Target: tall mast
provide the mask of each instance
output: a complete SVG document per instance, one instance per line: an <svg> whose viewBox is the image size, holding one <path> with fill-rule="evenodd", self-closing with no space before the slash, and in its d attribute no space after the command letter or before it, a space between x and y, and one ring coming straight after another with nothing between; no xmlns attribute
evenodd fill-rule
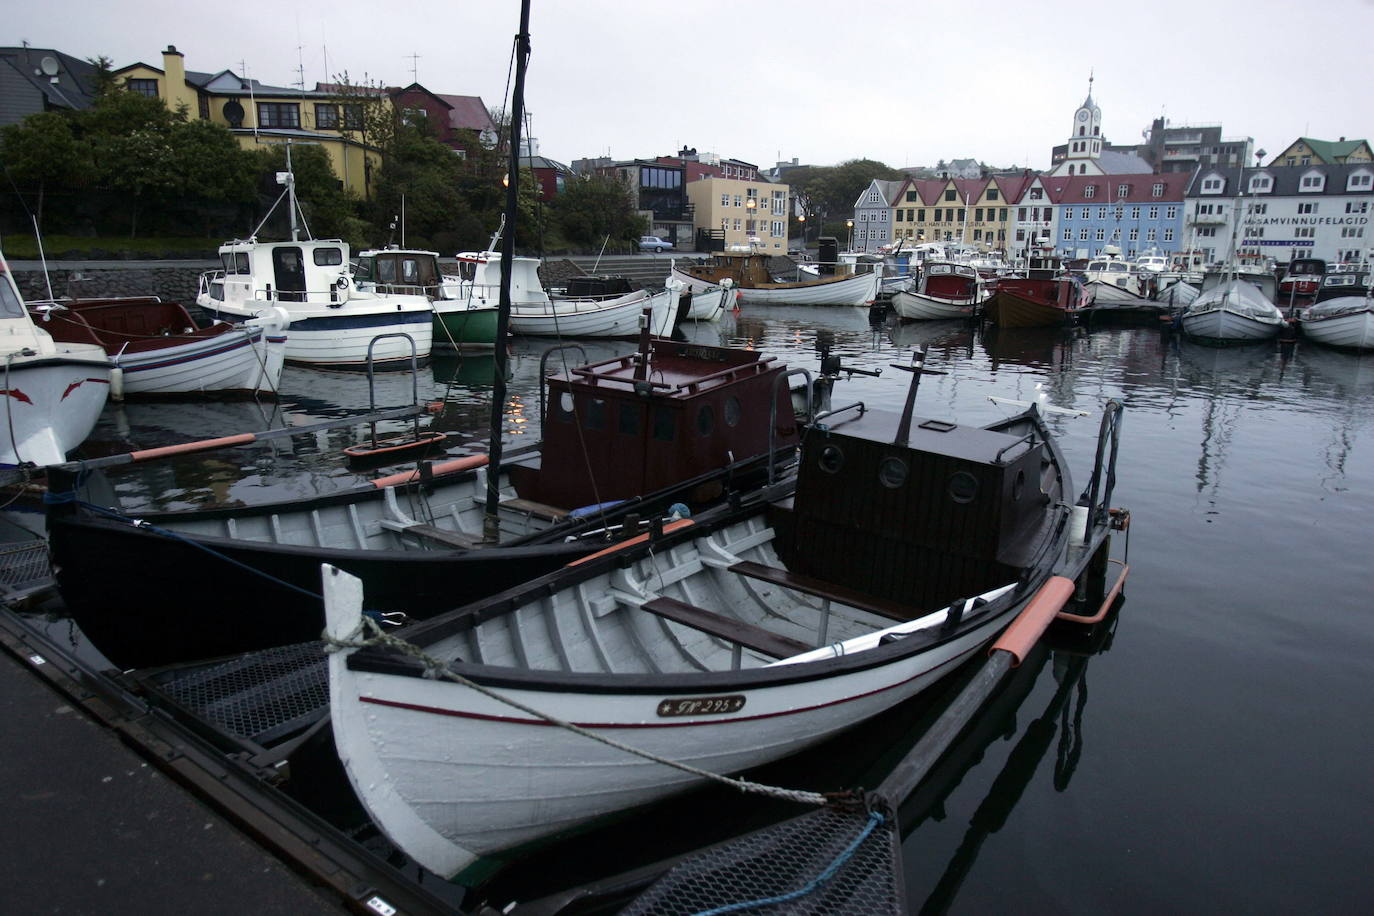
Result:
<svg viewBox="0 0 1374 916"><path fill-rule="evenodd" d="M511 288L520 168L520 144L523 115L525 74L530 51L529 30L530 1L522 0L519 31L516 36L515 78L512 93L507 194L504 220L508 229L501 238L501 274L495 348L495 368L489 428L489 457L484 525L484 540L495 542L499 534L500 469L505 398L506 342L511 304Z"/></svg>

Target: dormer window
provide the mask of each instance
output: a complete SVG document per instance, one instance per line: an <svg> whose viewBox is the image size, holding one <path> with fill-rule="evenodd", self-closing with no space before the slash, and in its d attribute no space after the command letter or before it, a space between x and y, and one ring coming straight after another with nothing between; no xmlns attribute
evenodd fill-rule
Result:
<svg viewBox="0 0 1374 916"><path fill-rule="evenodd" d="M1119 184L1117 190L1117 195L1118 199L1127 197L1130 193L1130 184Z"/></svg>
<svg viewBox="0 0 1374 916"><path fill-rule="evenodd" d="M1272 178L1266 174L1256 174L1250 179L1249 186L1250 193L1267 193L1271 191L1273 185Z"/></svg>
<svg viewBox="0 0 1374 916"><path fill-rule="evenodd" d="M1307 192L1305 193L1321 192L1324 188L1324 175L1318 172L1311 172L1304 175L1301 179L1299 189L1300 193Z"/></svg>
<svg viewBox="0 0 1374 916"><path fill-rule="evenodd" d="M1160 198L1164 195L1165 183L1154 183L1152 186L1152 197L1156 198Z"/></svg>
<svg viewBox="0 0 1374 916"><path fill-rule="evenodd" d="M1347 183L1347 191L1368 191L1374 188L1374 173L1362 169L1353 172L1349 175Z"/></svg>
<svg viewBox="0 0 1374 916"><path fill-rule="evenodd" d="M1204 179L1201 185L1201 193L1208 194L1218 194L1222 192L1224 185L1224 181L1219 177L1213 176Z"/></svg>
<svg viewBox="0 0 1374 916"><path fill-rule="evenodd" d="M1089 184L1084 189L1084 198L1095 198L1096 184Z"/></svg>

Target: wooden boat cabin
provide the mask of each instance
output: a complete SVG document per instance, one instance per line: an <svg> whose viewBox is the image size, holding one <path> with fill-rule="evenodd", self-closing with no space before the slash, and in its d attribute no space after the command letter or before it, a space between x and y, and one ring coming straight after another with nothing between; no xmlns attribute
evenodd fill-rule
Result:
<svg viewBox="0 0 1374 916"><path fill-rule="evenodd" d="M783 382L786 366L757 352L653 338L634 353L552 375L546 380L547 400L542 453L512 467L510 477L520 498L566 510L641 496L750 459L798 443L798 428L787 385ZM698 494L704 500L720 494L718 483L715 493ZM770 416L776 426L770 440Z"/></svg>
<svg viewBox="0 0 1374 916"><path fill-rule="evenodd" d="M359 284L371 284L375 292L386 295L410 295L425 296L431 299L445 298L442 275L436 252L416 250L382 249L361 252L353 269L353 280Z"/></svg>
<svg viewBox="0 0 1374 916"><path fill-rule="evenodd" d="M974 299L978 294L982 278L976 268L971 265L937 261L926 263L921 276L919 291L923 295L953 300Z"/></svg>
<svg viewBox="0 0 1374 916"><path fill-rule="evenodd" d="M898 412L871 409L848 421L832 420L828 431L812 430L805 439L792 505L780 504L774 522L783 533L777 545L790 572L915 609L938 607L962 596L979 594L1016 580L1028 563L1045 519L1047 498L1040 477L1052 466L1043 443L1033 436L1020 436L938 420L904 417Z"/></svg>

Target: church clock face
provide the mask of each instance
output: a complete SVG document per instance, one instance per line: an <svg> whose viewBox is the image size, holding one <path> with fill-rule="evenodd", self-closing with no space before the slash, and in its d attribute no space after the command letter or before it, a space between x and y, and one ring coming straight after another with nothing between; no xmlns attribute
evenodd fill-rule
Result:
<svg viewBox="0 0 1374 916"><path fill-rule="evenodd" d="M1088 116L1088 112L1085 110L1080 110L1077 115L1077 119L1081 122L1087 120Z"/></svg>

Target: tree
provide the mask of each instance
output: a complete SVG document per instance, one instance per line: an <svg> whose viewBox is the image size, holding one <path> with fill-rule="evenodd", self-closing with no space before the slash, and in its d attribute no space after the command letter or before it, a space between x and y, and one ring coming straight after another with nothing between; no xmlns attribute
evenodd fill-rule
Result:
<svg viewBox="0 0 1374 916"><path fill-rule="evenodd" d="M318 145L291 145L291 170L294 174L296 194L306 218L308 229L314 237L338 237L355 245L366 244L368 234L366 224L358 218L354 198L344 190L332 167L328 154ZM286 150L284 145L275 145L256 152L260 193L280 196L282 188L274 182L276 173L286 171ZM289 218L283 200L274 213L273 231L284 238L288 233Z"/></svg>
<svg viewBox="0 0 1374 916"><path fill-rule="evenodd" d="M346 70L334 76L334 96L339 109L339 132L342 137L355 140L368 149L387 151L392 145L401 122L382 83L372 81L365 72L361 82L354 83ZM372 181L370 174L364 184L365 200L371 200Z"/></svg>
<svg viewBox="0 0 1374 916"><path fill-rule="evenodd" d="M596 247L607 237L618 240L635 240L647 230L644 218L634 211L623 184L616 179L603 176L592 176L582 179L569 180L563 191L550 203L550 209L561 233L568 241Z"/></svg>
<svg viewBox="0 0 1374 916"><path fill-rule="evenodd" d="M480 223L462 192L462 162L453 150L416 125L401 125L395 133L379 173L373 204L369 209L374 227L387 226L404 211L404 232L407 245L447 250L458 245L457 237L480 233Z"/></svg>
<svg viewBox="0 0 1374 916"><path fill-rule="evenodd" d="M231 133L223 127L207 121L194 120L174 124L170 136L172 158L179 197L198 201L236 204L250 202L254 199L256 159L253 154L242 149ZM205 235L211 235L212 215L207 207L197 206L193 211L201 220Z"/></svg>
<svg viewBox="0 0 1374 916"><path fill-rule="evenodd" d="M0 129L0 160L12 180L19 184L37 187L36 219L41 228L43 220L45 194L49 186L64 187L81 187L89 182L94 171L90 146L73 131L70 117L57 112L42 112L27 117L23 122Z"/></svg>

